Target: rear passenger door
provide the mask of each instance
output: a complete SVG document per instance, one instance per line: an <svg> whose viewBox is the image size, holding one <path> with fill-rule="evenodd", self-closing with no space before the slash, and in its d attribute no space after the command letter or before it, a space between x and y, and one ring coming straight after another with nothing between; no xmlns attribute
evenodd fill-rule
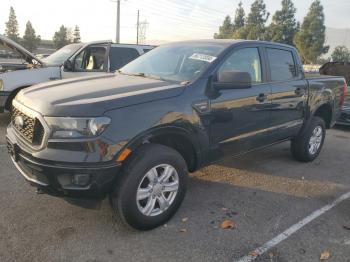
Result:
<svg viewBox="0 0 350 262"><path fill-rule="evenodd" d="M135 48L127 47L116 47L112 45L110 49L109 56L110 72L113 72L119 69L133 60L140 56L140 55L139 51Z"/></svg>
<svg viewBox="0 0 350 262"><path fill-rule="evenodd" d="M287 138L296 135L303 123L307 98L307 84L303 77L303 73L300 68L298 59L293 49L273 46L266 46L266 53L268 72L268 80L270 84L272 92L271 101L271 125L274 132L273 137L276 140Z"/></svg>

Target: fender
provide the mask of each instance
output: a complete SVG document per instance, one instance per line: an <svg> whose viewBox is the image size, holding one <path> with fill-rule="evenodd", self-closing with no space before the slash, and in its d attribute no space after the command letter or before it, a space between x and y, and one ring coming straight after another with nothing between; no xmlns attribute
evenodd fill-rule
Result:
<svg viewBox="0 0 350 262"><path fill-rule="evenodd" d="M203 161L203 150L209 150L209 139L203 138L207 141L208 149L203 149L199 140L199 136L194 136L193 133L198 133L189 130L183 127L171 125L162 126L158 126L145 131L133 138L119 151L115 157L117 159L122 153L126 149L133 151L137 150L137 148L144 144L149 142L152 138L163 135L177 135L182 137L190 142L194 150L195 155L197 160L196 169L200 166Z"/></svg>

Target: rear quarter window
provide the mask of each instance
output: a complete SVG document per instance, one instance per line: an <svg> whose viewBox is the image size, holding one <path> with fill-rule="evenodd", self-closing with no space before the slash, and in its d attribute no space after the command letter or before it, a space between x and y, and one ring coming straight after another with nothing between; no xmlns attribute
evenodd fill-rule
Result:
<svg viewBox="0 0 350 262"><path fill-rule="evenodd" d="M267 48L267 54L270 67L271 75L271 81L286 81L294 79L297 75L296 67L292 52L287 50L277 49L271 48Z"/></svg>
<svg viewBox="0 0 350 262"><path fill-rule="evenodd" d="M132 48L114 47L112 46L110 50L110 71L114 71L119 69L133 60L140 56L139 52L136 49Z"/></svg>

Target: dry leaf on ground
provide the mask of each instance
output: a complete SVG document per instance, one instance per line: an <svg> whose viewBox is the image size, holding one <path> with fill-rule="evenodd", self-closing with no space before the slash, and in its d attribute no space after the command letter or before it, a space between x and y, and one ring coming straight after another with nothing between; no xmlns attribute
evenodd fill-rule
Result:
<svg viewBox="0 0 350 262"><path fill-rule="evenodd" d="M187 229L181 229L180 232L182 233L186 233L187 231Z"/></svg>
<svg viewBox="0 0 350 262"><path fill-rule="evenodd" d="M320 256L320 260L328 260L330 258L330 254L331 255L329 251L325 251L323 252L322 252Z"/></svg>
<svg viewBox="0 0 350 262"><path fill-rule="evenodd" d="M230 220L226 220L221 223L221 228L224 229L234 229L236 226L234 221Z"/></svg>
<svg viewBox="0 0 350 262"><path fill-rule="evenodd" d="M187 222L188 221L188 217L184 217L186 218L182 218L182 222Z"/></svg>

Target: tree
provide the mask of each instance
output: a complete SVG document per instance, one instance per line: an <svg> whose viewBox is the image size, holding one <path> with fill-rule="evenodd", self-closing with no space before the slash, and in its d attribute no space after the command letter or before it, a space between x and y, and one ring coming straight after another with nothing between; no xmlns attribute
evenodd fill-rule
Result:
<svg viewBox="0 0 350 262"><path fill-rule="evenodd" d="M68 29L63 25L62 25L59 30L60 31L55 32L53 39L54 44L57 49L58 49L70 43Z"/></svg>
<svg viewBox="0 0 350 262"><path fill-rule="evenodd" d="M304 19L300 29L296 34L294 40L294 44L298 49L304 63L315 63L320 55L328 52L330 46L325 46L325 24L324 26L325 18L323 8L321 4L320 0L314 0L309 9L308 13Z"/></svg>
<svg viewBox="0 0 350 262"><path fill-rule="evenodd" d="M214 36L215 39L225 39L230 38L232 37L233 29L233 25L231 19L231 18L228 14L225 18L225 19L222 26L220 26L219 31L219 33L215 33Z"/></svg>
<svg viewBox="0 0 350 262"><path fill-rule="evenodd" d="M263 0L256 0L252 3L251 8L250 13L249 13L246 21L245 30L246 38L252 40L264 40L265 38L266 27L265 26L266 21L268 20L269 14L266 10L266 6Z"/></svg>
<svg viewBox="0 0 350 262"><path fill-rule="evenodd" d="M296 9L292 1L293 0L282 0L282 9L277 11L272 18L272 22L268 28L266 40L270 40L270 41L293 45L293 41L296 34L298 30L298 24L295 17Z"/></svg>
<svg viewBox="0 0 350 262"><path fill-rule="evenodd" d="M238 30L243 27L244 27L245 23L245 11L244 11L242 2L240 2L237 9L236 9L234 21L233 25L233 29L234 31Z"/></svg>
<svg viewBox="0 0 350 262"><path fill-rule="evenodd" d="M11 39L16 42L19 42L18 22L16 17L15 12L13 7L10 7L10 10L9 19L6 23L5 35Z"/></svg>
<svg viewBox="0 0 350 262"><path fill-rule="evenodd" d="M33 51L35 51L41 40L40 36L37 36L33 27L30 21L28 21L26 25L25 33L23 37L22 44L25 48L32 52Z"/></svg>
<svg viewBox="0 0 350 262"><path fill-rule="evenodd" d="M332 60L332 61L337 62L350 62L350 53L349 49L345 46L337 46L334 50L331 56Z"/></svg>
<svg viewBox="0 0 350 262"><path fill-rule="evenodd" d="M81 42L80 29L76 24L73 35L73 43L79 43Z"/></svg>

